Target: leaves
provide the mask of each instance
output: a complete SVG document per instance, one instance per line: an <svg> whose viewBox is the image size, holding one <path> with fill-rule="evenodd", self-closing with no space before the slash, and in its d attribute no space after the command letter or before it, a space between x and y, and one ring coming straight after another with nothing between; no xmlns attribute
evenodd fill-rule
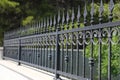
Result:
<svg viewBox="0 0 120 80"><path fill-rule="evenodd" d="M22 22L22 23L24 26L30 23L31 23L31 21L35 18L33 16L29 16L25 18Z"/></svg>

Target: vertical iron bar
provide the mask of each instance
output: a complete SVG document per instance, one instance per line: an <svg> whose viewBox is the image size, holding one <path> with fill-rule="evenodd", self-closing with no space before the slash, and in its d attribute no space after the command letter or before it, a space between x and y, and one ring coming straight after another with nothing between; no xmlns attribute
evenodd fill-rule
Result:
<svg viewBox="0 0 120 80"><path fill-rule="evenodd" d="M93 35L91 34L92 38L91 36L91 42L90 40L91 45L90 54L89 62L90 66L90 79L93 80L93 68L94 64L93 55L93 41L92 43L93 37L92 39ZM92 33L92 31L90 32Z"/></svg>
<svg viewBox="0 0 120 80"><path fill-rule="evenodd" d="M108 80L111 80L111 64L112 50L112 45L111 41L112 37L111 28L108 28L108 33L109 31L108 36ZM114 8L114 4L113 0L110 0L109 9L110 14L109 15L109 22L112 22L113 18L113 13L112 13Z"/></svg>
<svg viewBox="0 0 120 80"><path fill-rule="evenodd" d="M85 66L86 67L85 63L85 59L86 49L85 44L86 38L86 34L84 30L83 33L83 72L82 70L83 74L83 77L85 77L85 72L86 70ZM88 15L87 10L87 5L86 7L87 3L86 0L85 1L84 14L84 26L88 25L87 24L87 13Z"/></svg>
<svg viewBox="0 0 120 80"><path fill-rule="evenodd" d="M42 44L43 46L42 42L42 38L40 37L39 41L40 40L39 44L40 42L40 55L41 53L40 60L40 66L42 66Z"/></svg>
<svg viewBox="0 0 120 80"><path fill-rule="evenodd" d="M85 71L86 64L85 66L85 56L86 52L85 41L86 40L85 36L85 34L86 36L85 31L83 31L83 72L82 70L83 74L82 72L83 77L85 77L85 73L86 69Z"/></svg>
<svg viewBox="0 0 120 80"><path fill-rule="evenodd" d="M68 32L66 35L66 48L65 61L65 71L67 74L68 70L68 42L69 44L68 39Z"/></svg>
<svg viewBox="0 0 120 80"><path fill-rule="evenodd" d="M21 59L21 41L22 40L18 39L19 40L18 45L18 58L19 62L18 60L18 65L21 65L20 61Z"/></svg>
<svg viewBox="0 0 120 80"><path fill-rule="evenodd" d="M91 29L90 40L91 46L90 53L90 57L89 61L90 67L90 79L93 80L93 70L94 62L93 55L93 51L94 47L93 49L94 44L93 46L93 40L94 36L93 35L93 31ZM90 15L91 13L91 23L90 21L91 25L91 27L94 23L94 0L92 0L91 11Z"/></svg>
<svg viewBox="0 0 120 80"><path fill-rule="evenodd" d="M79 75L79 43L77 43L77 47L76 60L76 75ZM78 34L79 34L79 33L78 32ZM77 36L78 36L78 35L77 34Z"/></svg>
<svg viewBox="0 0 120 80"><path fill-rule="evenodd" d="M47 61L49 60L48 57L48 50L49 46L48 43L48 39L47 39L46 40L46 67L50 67L48 65L49 62ZM47 37L46 35L46 39Z"/></svg>
<svg viewBox="0 0 120 80"><path fill-rule="evenodd" d="M55 80L60 79L60 75L56 72L59 70L60 70L60 51L59 38L58 31L60 31L60 23L59 25L60 19L60 9L58 12L58 16L57 21L58 25L56 27L56 48L55 61L55 71L56 69L55 74L55 79L57 79Z"/></svg>
<svg viewBox="0 0 120 80"><path fill-rule="evenodd" d="M98 80L101 80L101 61L102 55L101 57L102 51L102 46L101 37L102 39L101 34L101 29L99 29L99 48L98 61Z"/></svg>
<svg viewBox="0 0 120 80"><path fill-rule="evenodd" d="M99 30L99 35L98 33L99 37L99 47L98 60L98 80L101 80L101 68L102 64L101 66L102 55L101 57L102 53L102 38L101 34L102 32L100 28ZM99 13L99 24L103 23L102 22L102 16L104 9L103 5L103 1L101 0L100 4Z"/></svg>
<svg viewBox="0 0 120 80"><path fill-rule="evenodd" d="M49 58L48 63L50 63L51 61L50 67L48 64L49 68L52 68L52 63L53 65L52 58L53 58L51 53L52 51L51 52L52 47L50 46L52 46L51 42L51 38L49 41Z"/></svg>
<svg viewBox="0 0 120 80"><path fill-rule="evenodd" d="M43 67L45 67L45 50L46 46L44 45L46 45L45 40L45 35L43 39L44 41L44 43L43 52L44 50L43 55Z"/></svg>
<svg viewBox="0 0 120 80"><path fill-rule="evenodd" d="M70 73L73 74L73 43L71 43L71 60L70 63L71 61L70 65L71 63L70 67L70 71L71 69ZM73 32L71 35L71 39L73 42Z"/></svg>
<svg viewBox="0 0 120 80"><path fill-rule="evenodd" d="M64 57L63 59L64 49L63 38L60 40L62 40L61 43L61 56L60 60L61 58L61 64L60 62L61 67L61 71L63 71L63 65ZM62 35L61 36L62 38Z"/></svg>
<svg viewBox="0 0 120 80"><path fill-rule="evenodd" d="M108 80L111 80L111 62L112 50L111 37L111 32L110 34L111 28L109 28L110 32L109 30L108 43Z"/></svg>

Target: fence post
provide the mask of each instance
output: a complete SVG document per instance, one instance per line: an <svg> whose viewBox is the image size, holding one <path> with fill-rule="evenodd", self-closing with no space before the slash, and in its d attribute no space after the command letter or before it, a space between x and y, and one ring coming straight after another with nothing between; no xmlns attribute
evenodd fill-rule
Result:
<svg viewBox="0 0 120 80"><path fill-rule="evenodd" d="M18 65L21 65L21 61L20 63L21 57L21 41L19 37L18 48Z"/></svg>
<svg viewBox="0 0 120 80"><path fill-rule="evenodd" d="M3 50L2 59L5 60L4 56L5 58L5 41L4 43L5 39L5 34L4 32L3 44Z"/></svg>
<svg viewBox="0 0 120 80"><path fill-rule="evenodd" d="M60 24L59 26L60 20L60 9L58 12L57 23L57 25L55 25L56 31L56 48L55 61L55 79L53 80L63 80L59 77L61 76L56 72L59 70L60 70L60 49L59 40L59 36L58 31L60 31Z"/></svg>
<svg viewBox="0 0 120 80"><path fill-rule="evenodd" d="M55 79L53 80L61 80L60 76L57 72L58 69L59 71L60 67L60 48L59 41L58 28L56 31L56 48L55 61Z"/></svg>

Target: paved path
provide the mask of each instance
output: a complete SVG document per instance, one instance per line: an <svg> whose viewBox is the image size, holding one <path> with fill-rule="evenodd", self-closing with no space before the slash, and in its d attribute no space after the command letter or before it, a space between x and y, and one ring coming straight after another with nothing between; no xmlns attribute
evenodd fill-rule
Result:
<svg viewBox="0 0 120 80"><path fill-rule="evenodd" d="M16 65L18 64L12 61L6 60L0 60L0 80L53 80L54 76L52 73L49 73L35 68L24 65L20 66ZM69 79L63 78L64 80L68 80Z"/></svg>
<svg viewBox="0 0 120 80"><path fill-rule="evenodd" d="M9 69L5 67L0 65L0 79L3 80L30 80L30 79L26 77L16 73L17 72L12 71Z"/></svg>

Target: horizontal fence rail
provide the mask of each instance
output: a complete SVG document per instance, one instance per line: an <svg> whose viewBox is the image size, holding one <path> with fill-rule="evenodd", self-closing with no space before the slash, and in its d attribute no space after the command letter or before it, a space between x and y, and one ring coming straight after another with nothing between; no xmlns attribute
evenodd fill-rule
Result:
<svg viewBox="0 0 120 80"><path fill-rule="evenodd" d="M103 23L103 15L104 9L103 2L104 1L100 0L99 19L99 23L95 23L94 16L94 0L92 0L91 4L91 8L90 15L91 15L90 22L88 22L87 17L88 13L87 8L87 2L85 2L84 13L83 15L84 19L83 23L81 23L81 13L80 6L78 6L77 13L76 15L75 10L73 7L70 13L69 11L66 12L62 12L59 10L57 15L45 18L41 21L35 22L31 25L28 25L24 27L22 27L16 30L6 32L4 36L4 57L7 58L15 60L19 62L19 64L23 63L32 66L51 72L55 74L55 80L60 79L60 75L73 79L80 80L115 80L113 72L114 64L112 63L113 59L117 59L116 60L120 58L120 56L115 57L114 50L118 50L119 55L120 53L120 21L112 22L113 17L113 13L112 12L114 8L114 4L113 0L110 0L109 11L109 16L108 18L109 22ZM83 26L85 27L81 27L81 24L85 25ZM117 72L118 74L116 75L120 76L119 72ZM104 64L105 59L106 60L106 64Z"/></svg>

